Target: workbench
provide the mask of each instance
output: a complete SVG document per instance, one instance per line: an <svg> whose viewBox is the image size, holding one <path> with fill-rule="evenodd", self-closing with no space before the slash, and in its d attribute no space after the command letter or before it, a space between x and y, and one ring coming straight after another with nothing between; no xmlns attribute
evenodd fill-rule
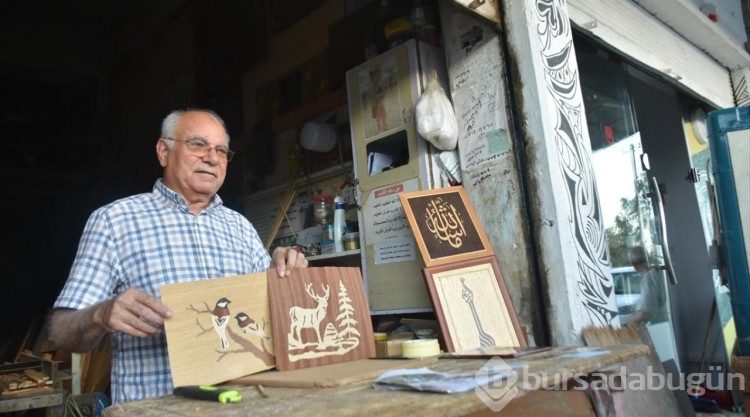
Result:
<svg viewBox="0 0 750 417"><path fill-rule="evenodd" d="M373 377L334 387L320 388L258 387L243 385L231 385L243 395L241 403L223 404L171 396L118 404L105 409L103 417L238 417L261 416L307 417L320 416L335 417L368 415L385 417L394 416L510 416L516 415L535 416L596 416L589 392L570 389L566 391L541 389L526 390L519 381L519 392L501 412L493 412L473 391L457 394L444 394L409 391L386 391L373 389ZM517 358L504 359L508 365L525 367L526 372L545 376L544 386L549 388L555 375L590 374L607 370L621 370L623 366L642 372L652 363L650 349L644 345L622 345L603 348L587 347L562 347ZM627 413L623 415L656 416L679 415L671 392L667 390L628 392L621 393L626 402L638 403L636 414ZM438 359L429 366L431 370L453 372L477 372L489 359Z"/></svg>
<svg viewBox="0 0 750 417"><path fill-rule="evenodd" d="M65 391L60 388L58 378L60 377L56 362L41 359L26 352L22 352L16 357L17 361L0 365L0 415L12 412L22 412L35 409L45 409L45 416L62 416L64 412L64 406L66 395Z"/></svg>

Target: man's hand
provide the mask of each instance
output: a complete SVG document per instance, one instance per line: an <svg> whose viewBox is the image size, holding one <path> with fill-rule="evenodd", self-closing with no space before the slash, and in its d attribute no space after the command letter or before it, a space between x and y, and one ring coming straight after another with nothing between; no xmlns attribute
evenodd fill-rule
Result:
<svg viewBox="0 0 750 417"><path fill-rule="evenodd" d="M49 337L58 349L74 352L87 352L96 348L108 332L121 332L138 337L148 337L161 331L164 323L164 319L172 316L171 310L159 300L136 288L130 288L113 298L85 309L77 310L61 308L54 310L49 321Z"/></svg>
<svg viewBox="0 0 750 417"><path fill-rule="evenodd" d="M172 311L158 299L136 288L131 287L114 298L97 305L93 313L93 322L108 332L121 332L138 337L146 337L156 334L162 330L164 319L172 316Z"/></svg>
<svg viewBox="0 0 750 417"><path fill-rule="evenodd" d="M272 263L278 273L279 277L289 277L295 268L305 268L308 266L308 262L303 253L292 247L278 247L273 251L272 258Z"/></svg>

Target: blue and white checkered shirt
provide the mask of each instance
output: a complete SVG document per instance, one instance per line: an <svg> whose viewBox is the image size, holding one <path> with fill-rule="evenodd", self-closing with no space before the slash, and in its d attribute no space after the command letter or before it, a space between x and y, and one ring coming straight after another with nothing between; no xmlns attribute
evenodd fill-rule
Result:
<svg viewBox="0 0 750 417"><path fill-rule="evenodd" d="M191 213L183 197L166 187L161 180L157 180L152 192L131 196L106 205L92 213L83 232L76 257L67 281L53 307L60 308L82 309L108 299L134 286L156 297L160 297L159 286L167 284L265 271L270 265L271 260L256 231L244 216L224 206L218 194L208 208L196 215ZM112 364L111 387L113 403L131 401L171 394L172 388L165 333L149 338L137 338L117 332L112 335Z"/></svg>

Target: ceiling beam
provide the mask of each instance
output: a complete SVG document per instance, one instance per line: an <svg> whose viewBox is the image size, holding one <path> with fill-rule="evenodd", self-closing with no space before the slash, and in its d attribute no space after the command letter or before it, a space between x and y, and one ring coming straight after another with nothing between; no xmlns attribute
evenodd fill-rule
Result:
<svg viewBox="0 0 750 417"><path fill-rule="evenodd" d="M693 3L688 0L634 0L638 4L665 24L673 29L688 40L711 56L724 66L731 70L741 69L750 66L750 56L744 46L724 32L719 25L713 22Z"/></svg>

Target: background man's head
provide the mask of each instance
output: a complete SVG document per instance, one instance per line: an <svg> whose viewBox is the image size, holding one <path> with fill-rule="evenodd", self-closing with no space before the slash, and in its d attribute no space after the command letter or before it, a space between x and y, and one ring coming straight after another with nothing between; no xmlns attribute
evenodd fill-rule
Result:
<svg viewBox="0 0 750 417"><path fill-rule="evenodd" d="M648 265L648 258L646 250L642 246L638 245L631 247L628 251L628 256L629 260L637 272L643 272L650 269Z"/></svg>

